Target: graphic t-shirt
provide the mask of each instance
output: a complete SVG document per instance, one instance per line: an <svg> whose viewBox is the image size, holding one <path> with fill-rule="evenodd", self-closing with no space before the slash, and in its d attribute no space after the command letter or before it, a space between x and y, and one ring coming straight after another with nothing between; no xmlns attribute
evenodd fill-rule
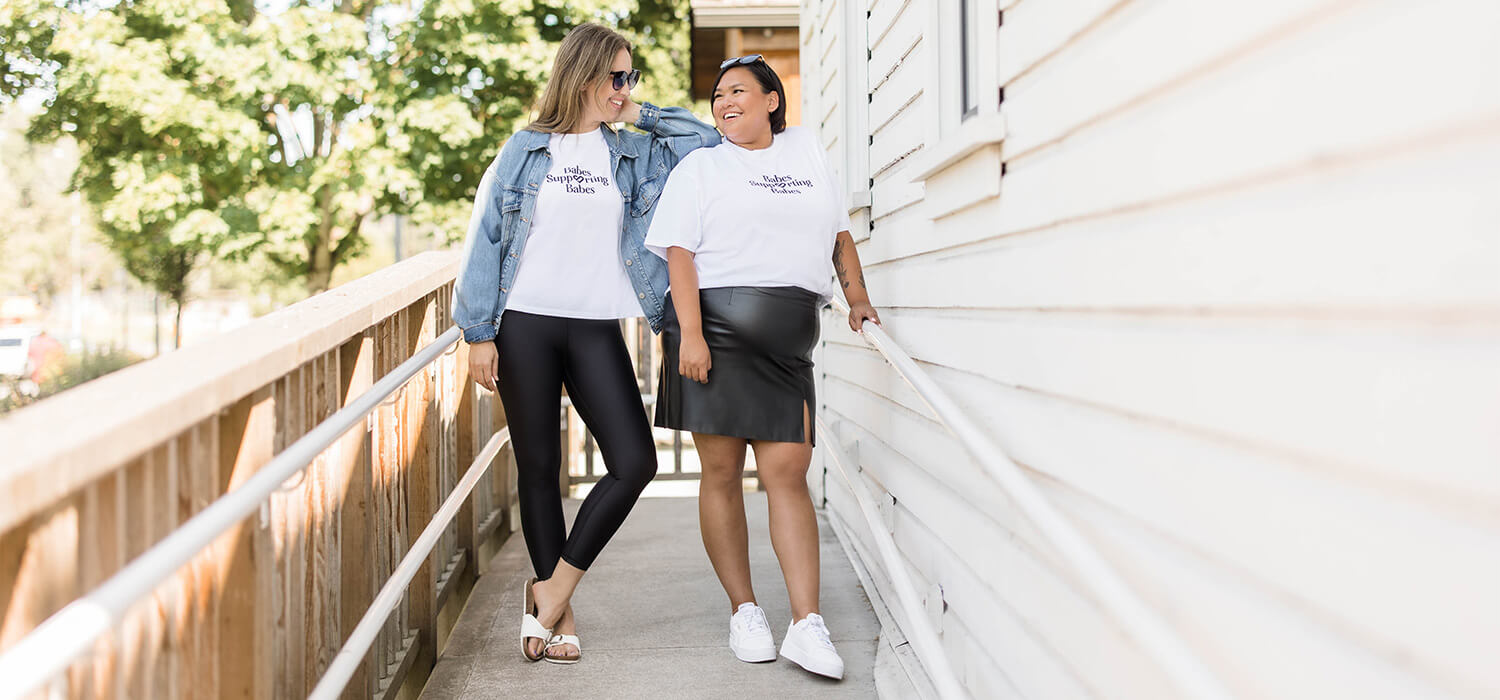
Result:
<svg viewBox="0 0 1500 700"><path fill-rule="evenodd" d="M585 319L618 319L644 315L620 258L620 246L623 200L611 174L609 150L601 130L580 134L552 134L548 142L553 164L539 187L528 238L505 308L536 314Z"/></svg>
<svg viewBox="0 0 1500 700"><path fill-rule="evenodd" d="M832 277L832 252L837 232L849 229L850 223L842 193L828 168L822 147L809 129L793 126L774 136L771 147L749 151L725 140L715 147L694 150L673 170L657 204L645 245L664 259L668 248L676 245L694 253L700 289L734 286L797 286L830 298L834 292Z"/></svg>

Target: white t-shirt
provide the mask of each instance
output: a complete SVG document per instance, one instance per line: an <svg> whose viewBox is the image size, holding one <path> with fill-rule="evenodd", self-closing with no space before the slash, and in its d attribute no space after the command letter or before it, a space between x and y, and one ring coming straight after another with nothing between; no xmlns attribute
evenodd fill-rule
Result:
<svg viewBox="0 0 1500 700"><path fill-rule="evenodd" d="M623 201L610 171L610 154L602 132L597 130L581 134L552 134L548 142L553 164L539 188L528 238L505 308L531 313L581 319L615 319L642 316L642 311L619 254Z"/></svg>
<svg viewBox="0 0 1500 700"><path fill-rule="evenodd" d="M833 295L832 252L837 233L851 227L841 191L811 130L791 126L773 137L771 147L749 151L725 140L715 147L694 150L672 171L658 204L644 245L664 259L669 247L677 246L694 253L700 289L735 286L797 286L829 298Z"/></svg>

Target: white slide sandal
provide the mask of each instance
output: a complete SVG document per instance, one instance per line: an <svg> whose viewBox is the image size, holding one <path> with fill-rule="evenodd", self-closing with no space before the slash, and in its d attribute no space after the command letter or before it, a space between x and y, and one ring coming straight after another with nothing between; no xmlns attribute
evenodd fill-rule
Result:
<svg viewBox="0 0 1500 700"><path fill-rule="evenodd" d="M575 664L581 659L581 646L577 635L563 634L556 634L551 637L543 651L544 659L549 662L559 664ZM547 653L551 648L570 644L579 650L569 655L552 655Z"/></svg>
<svg viewBox="0 0 1500 700"><path fill-rule="evenodd" d="M522 655L529 661L539 661L544 657L546 646L544 646L541 655L532 656L528 644L529 639L539 639L549 644L553 636L551 630L542 626L534 614L537 609L535 603L532 586L539 580L533 577L524 582L523 594L524 606L521 628Z"/></svg>

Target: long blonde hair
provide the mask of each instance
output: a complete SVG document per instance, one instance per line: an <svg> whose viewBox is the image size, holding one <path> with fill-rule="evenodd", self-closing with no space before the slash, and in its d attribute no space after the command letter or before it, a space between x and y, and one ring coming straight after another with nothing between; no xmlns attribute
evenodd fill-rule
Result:
<svg viewBox="0 0 1500 700"><path fill-rule="evenodd" d="M615 57L621 49L634 50L628 40L610 28L595 23L584 23L572 29L561 43L539 105L537 117L525 129L546 133L564 133L574 131L584 116L585 90L606 77L610 71Z"/></svg>

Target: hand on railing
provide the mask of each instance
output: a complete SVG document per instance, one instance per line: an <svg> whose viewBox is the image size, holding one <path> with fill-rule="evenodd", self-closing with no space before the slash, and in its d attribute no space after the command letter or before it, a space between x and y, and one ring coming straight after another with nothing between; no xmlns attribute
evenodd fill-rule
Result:
<svg viewBox="0 0 1500 700"><path fill-rule="evenodd" d="M852 304L848 314L848 321L851 328L854 332L858 333L862 332L862 326L865 320L873 321L877 325L881 324L877 311L871 304L866 302Z"/></svg>

